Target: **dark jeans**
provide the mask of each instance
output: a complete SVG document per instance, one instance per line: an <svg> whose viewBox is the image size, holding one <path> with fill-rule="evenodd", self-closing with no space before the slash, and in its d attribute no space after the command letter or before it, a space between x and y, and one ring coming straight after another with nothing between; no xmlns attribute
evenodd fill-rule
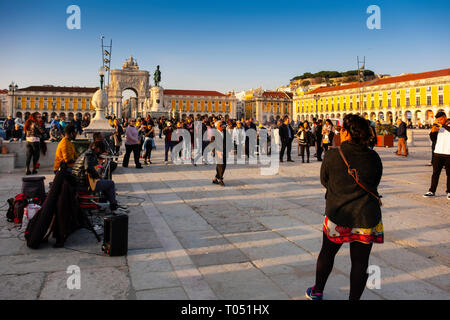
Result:
<svg viewBox="0 0 450 320"><path fill-rule="evenodd" d="M367 271L370 253L371 252L372 244L365 244L355 241L350 243L351 270L350 277L350 291L349 300L359 300L365 288L368 277ZM329 240L326 234L323 232L323 241L321 250L317 261L316 270L316 279L314 292L323 292L327 279L333 268L334 259L342 244L335 243Z"/></svg>
<svg viewBox="0 0 450 320"><path fill-rule="evenodd" d="M316 154L317 158L318 161L322 161L322 155L323 149L321 145L321 144L318 143L317 146L317 150Z"/></svg>
<svg viewBox="0 0 450 320"><path fill-rule="evenodd" d="M306 151L307 157L307 161L309 161L310 155L310 146L308 145L301 145L300 143L300 149L301 153L302 161L304 161L305 149Z"/></svg>
<svg viewBox="0 0 450 320"><path fill-rule="evenodd" d="M96 192L102 192L108 201L113 205L117 204L116 197L116 192L115 185L114 181L110 180L98 180L96 184L95 191Z"/></svg>
<svg viewBox="0 0 450 320"><path fill-rule="evenodd" d="M223 180L223 176L226 168L226 163L222 164L217 164L216 167L216 179L220 181Z"/></svg>
<svg viewBox="0 0 450 320"><path fill-rule="evenodd" d="M174 144L175 146L176 141L165 141L165 161L168 161L168 155L169 149L171 153L171 157L173 158L172 152L173 148Z"/></svg>
<svg viewBox="0 0 450 320"><path fill-rule="evenodd" d="M133 152L134 160L136 166L141 166L139 160L140 153L139 148L139 144L134 144L136 145L125 145L126 151L123 161L123 166L126 167L128 166L129 160L131 153L132 152Z"/></svg>
<svg viewBox="0 0 450 320"><path fill-rule="evenodd" d="M144 147L145 153L143 157L145 161L150 160L151 156L152 148L152 141L150 140L146 140L144 143Z"/></svg>
<svg viewBox="0 0 450 320"><path fill-rule="evenodd" d="M282 144L280 154L280 160L283 160L285 150L286 150L287 158L287 160L291 160L291 151L292 143L293 139L292 138L287 140L282 141Z"/></svg>
<svg viewBox="0 0 450 320"><path fill-rule="evenodd" d="M33 158L33 168L36 168L36 165L39 160L40 154L40 142L27 142L26 149L26 166L29 171L30 166L31 158Z"/></svg>
<svg viewBox="0 0 450 320"><path fill-rule="evenodd" d="M449 193L450 191L450 156L449 156L433 153L432 162L433 168L433 172L431 180L431 186L429 190L430 191L434 193L435 193L438 185L439 179L442 169L445 165L446 169L447 181L446 189L447 188L446 192Z"/></svg>

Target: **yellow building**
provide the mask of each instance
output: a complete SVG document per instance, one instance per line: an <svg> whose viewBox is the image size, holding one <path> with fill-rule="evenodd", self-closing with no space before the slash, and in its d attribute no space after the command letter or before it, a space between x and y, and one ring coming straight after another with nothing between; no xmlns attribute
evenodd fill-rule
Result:
<svg viewBox="0 0 450 320"><path fill-rule="evenodd" d="M171 115L178 115L183 118L191 115L195 117L200 115L217 116L221 116L226 119L236 117L236 98L231 94L224 94L217 91L195 90L184 90L164 89L164 108L171 110Z"/></svg>
<svg viewBox="0 0 450 320"><path fill-rule="evenodd" d="M280 91L264 91L261 89L247 91L244 100L244 113L246 119L252 118L257 121L265 123L268 122L273 122L287 115L292 119L292 93Z"/></svg>
<svg viewBox="0 0 450 320"><path fill-rule="evenodd" d="M86 114L92 117L95 111L91 103L92 96L99 88L79 87L60 87L47 85L45 86L32 86L16 90L14 94L14 103L10 105L13 110L12 114L16 117L22 118L34 112L38 111L44 116L53 118L56 115L61 116L65 116L66 120L71 120L76 115L80 117Z"/></svg>
<svg viewBox="0 0 450 320"><path fill-rule="evenodd" d="M399 117L405 120L410 120L414 124L431 124L434 120L434 115L439 111L445 111L448 116L450 112L450 69L441 70L376 79L369 81L333 87L321 87L305 93L298 89L294 96L293 119L302 121L306 120L311 121L313 117L324 119L331 118L341 118L350 113L359 114L370 120L379 120L383 122L392 122Z"/></svg>

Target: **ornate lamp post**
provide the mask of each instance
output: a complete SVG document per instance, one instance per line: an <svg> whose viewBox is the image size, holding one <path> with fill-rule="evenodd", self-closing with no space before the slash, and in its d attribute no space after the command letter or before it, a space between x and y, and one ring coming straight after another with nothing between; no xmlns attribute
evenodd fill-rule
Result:
<svg viewBox="0 0 450 320"><path fill-rule="evenodd" d="M106 72L103 67L99 69L100 81L100 89L95 92L92 98L92 103L95 108L95 117L91 121L88 127L83 131L88 134L89 138L92 139L93 133L97 132L101 132L105 135L108 134L112 134L115 130L109 124L108 120L104 117L104 112L108 105L108 98L106 92L103 88L104 76Z"/></svg>
<svg viewBox="0 0 450 320"><path fill-rule="evenodd" d="M318 118L318 102L320 98L320 95L319 94L315 94L314 97L314 98L316 102L316 118Z"/></svg>
<svg viewBox="0 0 450 320"><path fill-rule="evenodd" d="M11 92L12 96L12 102L11 104L10 115L14 116L13 115L13 114L15 107L15 102L14 95L16 90L18 89L18 85L14 83L14 81L13 80L9 86L9 91Z"/></svg>

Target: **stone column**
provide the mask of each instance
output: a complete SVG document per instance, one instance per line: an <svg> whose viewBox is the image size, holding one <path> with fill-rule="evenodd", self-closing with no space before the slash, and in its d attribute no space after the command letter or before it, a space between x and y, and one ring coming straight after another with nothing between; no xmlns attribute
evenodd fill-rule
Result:
<svg viewBox="0 0 450 320"><path fill-rule="evenodd" d="M120 101L118 102L117 103L117 109L118 117L120 117L121 119L122 115L122 102Z"/></svg>
<svg viewBox="0 0 450 320"><path fill-rule="evenodd" d="M236 101L234 98L230 103L230 118L234 118L235 119L237 118L236 109Z"/></svg>
<svg viewBox="0 0 450 320"><path fill-rule="evenodd" d="M10 115L13 115L11 116L15 117L15 110L12 108L16 108L15 104L14 103L14 98L12 94L10 94L9 104L9 108L4 110L7 112L6 117Z"/></svg>
<svg viewBox="0 0 450 320"><path fill-rule="evenodd" d="M263 110L262 105L262 101L258 100L256 100L256 121L261 122L262 122L262 118L263 114L262 116Z"/></svg>
<svg viewBox="0 0 450 320"><path fill-rule="evenodd" d="M414 133L412 129L407 129L407 145L410 146L414 146Z"/></svg>

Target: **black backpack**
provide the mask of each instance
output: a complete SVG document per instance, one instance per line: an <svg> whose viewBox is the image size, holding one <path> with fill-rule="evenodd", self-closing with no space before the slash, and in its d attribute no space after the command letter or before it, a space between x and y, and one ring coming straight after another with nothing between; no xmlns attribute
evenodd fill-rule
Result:
<svg viewBox="0 0 450 320"><path fill-rule="evenodd" d="M15 199L13 198L11 198L7 200L9 207L7 211L6 216L8 222L13 222L14 220L14 205Z"/></svg>

